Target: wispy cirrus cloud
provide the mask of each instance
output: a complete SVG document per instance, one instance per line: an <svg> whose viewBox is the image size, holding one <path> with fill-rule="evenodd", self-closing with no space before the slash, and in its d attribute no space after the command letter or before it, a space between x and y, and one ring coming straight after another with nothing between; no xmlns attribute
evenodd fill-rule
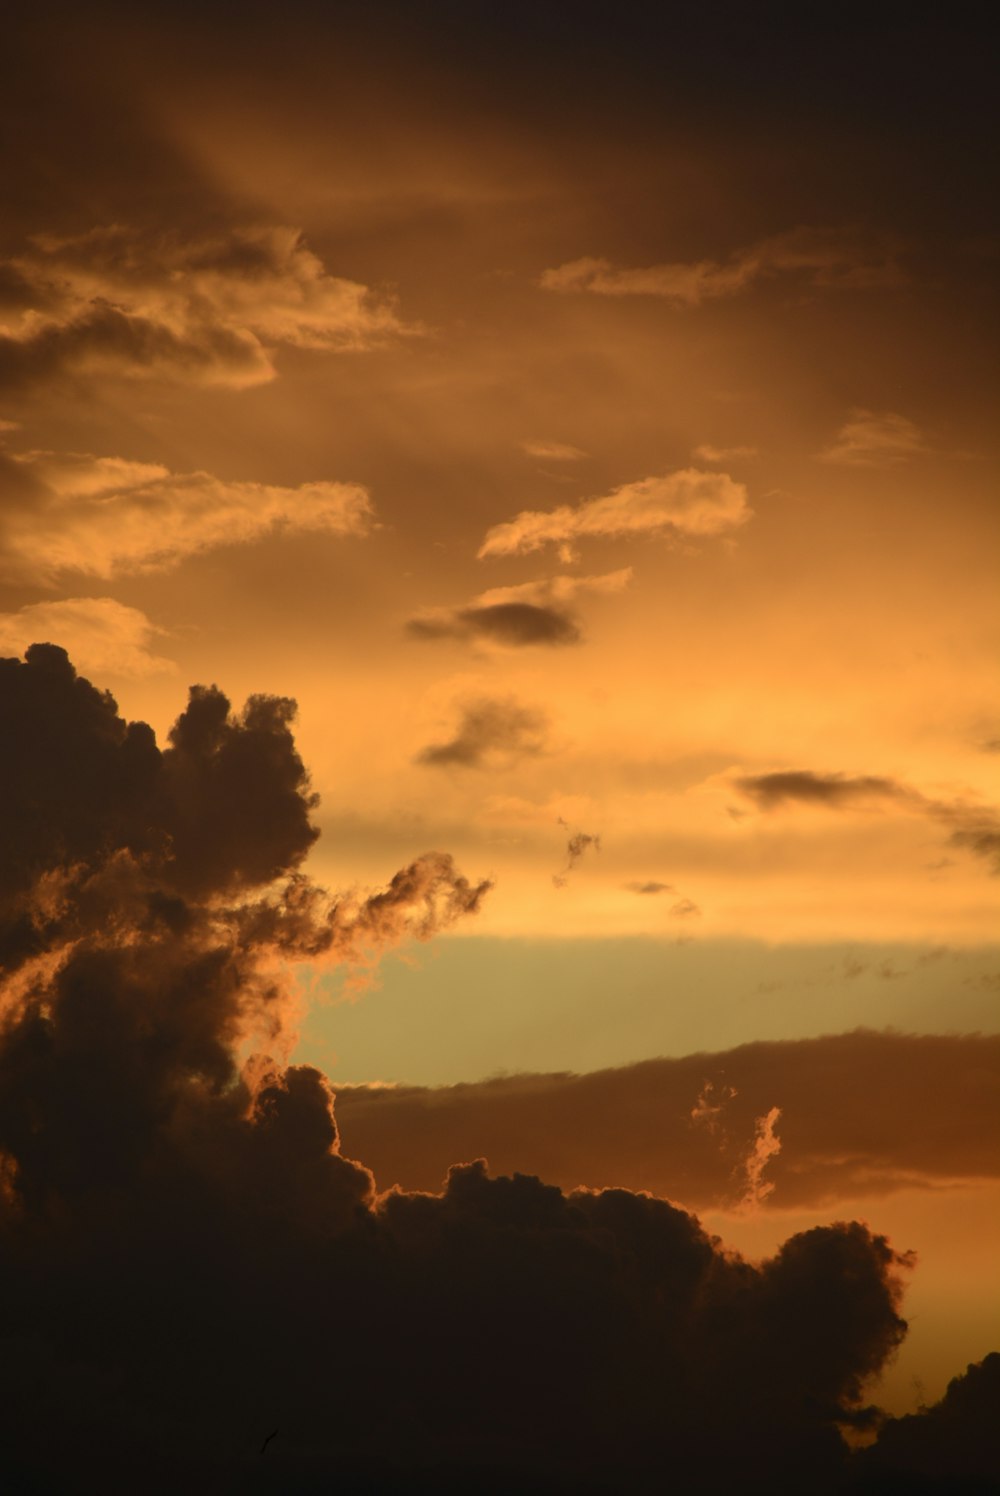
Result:
<svg viewBox="0 0 1000 1496"><path fill-rule="evenodd" d="M929 451L920 428L909 418L890 412L877 413L866 409L857 408L852 411L832 442L818 454L822 461L840 465L877 467L892 466L912 459Z"/></svg>
<svg viewBox="0 0 1000 1496"><path fill-rule="evenodd" d="M369 496L361 485L323 481L291 487L221 479L207 472L173 474L163 465L88 454L33 451L0 455L0 572L11 578L49 584L62 573L108 578L172 567L188 556L222 545L248 543L273 533L319 532L337 536L362 536L370 530L374 514Z"/></svg>
<svg viewBox="0 0 1000 1496"><path fill-rule="evenodd" d="M72 651L82 667L100 678L108 674L130 678L141 678L156 674L176 672L177 666L172 660L152 652L155 639L166 632L152 623L143 612L107 597L75 598L30 604L13 613L0 614L0 652L20 656L34 642L55 642Z"/></svg>
<svg viewBox="0 0 1000 1496"><path fill-rule="evenodd" d="M204 385L243 389L275 378L274 352L282 347L357 352L405 330L391 302L362 284L330 275L297 229L281 225L251 225L193 238L176 234L143 232L114 223L74 237L34 236L23 251L0 263L0 385L20 386L63 371L179 380Z"/></svg>
<svg viewBox="0 0 1000 1496"><path fill-rule="evenodd" d="M800 226L787 232L763 239L722 261L709 259L659 263L644 267L620 267L604 257L583 257L543 271L538 284L545 290L564 293L583 292L612 297L649 296L692 307L707 301L735 295L758 281L779 276L795 276L817 288L869 288L891 286L903 280L896 248L875 237L853 229Z"/></svg>
<svg viewBox="0 0 1000 1496"><path fill-rule="evenodd" d="M547 511L524 511L488 531L478 553L479 558L533 552L553 543L563 556L571 555L576 540L657 534L689 539L712 539L735 531L752 517L745 486L722 472L707 472L691 468L660 476L652 476L622 485L606 495Z"/></svg>
<svg viewBox="0 0 1000 1496"><path fill-rule="evenodd" d="M490 589L459 608L426 608L407 621L406 628L411 637L422 640L457 640L482 642L517 648L535 645L556 646L582 642L582 634L573 604L581 594L614 594L627 587L633 575L631 567L623 569L597 576L558 576L504 588Z"/></svg>
<svg viewBox="0 0 1000 1496"><path fill-rule="evenodd" d="M561 462L571 462L581 460L588 455L584 450L567 443L550 440L529 440L521 443L521 449L526 455L542 460Z"/></svg>

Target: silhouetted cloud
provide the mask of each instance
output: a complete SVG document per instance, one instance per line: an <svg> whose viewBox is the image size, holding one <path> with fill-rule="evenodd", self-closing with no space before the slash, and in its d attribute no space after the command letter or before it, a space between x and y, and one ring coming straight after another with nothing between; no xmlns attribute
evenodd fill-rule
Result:
<svg viewBox="0 0 1000 1496"><path fill-rule="evenodd" d="M566 861L563 869L552 877L553 885L557 888L563 888L567 885L569 876L588 849L599 853L601 849L601 840L599 835L579 831L570 834L566 847ZM565 820L561 816L557 822L567 830L569 828Z"/></svg>
<svg viewBox="0 0 1000 1496"><path fill-rule="evenodd" d="M856 1488L860 1493L911 1492L930 1493L934 1496L986 1496L996 1491L1000 1480L1000 1430L996 1413L1000 1402L1000 1353L992 1352L979 1363L970 1364L962 1375L951 1380L940 1403L914 1414L885 1420L875 1444L859 1453Z"/></svg>
<svg viewBox="0 0 1000 1496"><path fill-rule="evenodd" d="M642 268L622 268L603 258L583 257L543 272L539 282L543 289L556 292L588 292L608 297L651 296L689 306L739 293L756 282L779 275L795 275L818 288L863 289L896 285L903 280L895 248L871 236L847 229L802 227L760 241L732 255L728 261L705 260L657 264Z"/></svg>
<svg viewBox="0 0 1000 1496"><path fill-rule="evenodd" d="M927 446L919 427L910 419L892 412L879 413L856 408L839 431L834 441L818 455L825 462L850 466L884 467L907 461L926 452Z"/></svg>
<svg viewBox="0 0 1000 1496"><path fill-rule="evenodd" d="M152 646L166 631L154 625L144 613L110 598L74 598L26 605L14 613L0 614L0 653L22 655L32 641L52 637L62 638L82 668L99 675L109 674L131 678L141 678L160 673L174 673L177 667L173 661L155 653Z"/></svg>
<svg viewBox="0 0 1000 1496"><path fill-rule="evenodd" d="M720 1053L652 1060L586 1074L519 1075L448 1087L340 1088L337 1111L348 1146L371 1165L380 1183L432 1189L448 1159L483 1152L501 1172L520 1166L568 1188L580 1185L645 1189L700 1209L734 1207L745 1190L744 1164L759 1117L780 1106L783 1152L768 1165L774 1207L820 1206L897 1189L1000 1176L1000 1099L994 1079L1000 1068L1000 1036L911 1035L862 1031L816 1039L758 1042Z"/></svg>
<svg viewBox="0 0 1000 1496"><path fill-rule="evenodd" d="M365 286L330 275L296 229L272 225L229 228L213 237L150 232L115 224L72 236L35 235L20 253L0 264L8 288L5 303L0 301L0 385L21 385L62 372L165 378L239 389L275 378L274 351L284 345L313 349L352 350L367 348L403 330L390 303L375 297Z"/></svg>
<svg viewBox="0 0 1000 1496"><path fill-rule="evenodd" d="M623 568L613 572L595 576L558 576L512 586L489 589L464 607L426 609L409 620L405 628L412 637L425 640L453 639L486 641L511 647L572 644L581 642L582 634L572 605L583 594L615 594L628 586L632 578L632 568Z"/></svg>
<svg viewBox="0 0 1000 1496"><path fill-rule="evenodd" d="M654 880L634 881L624 885L628 891L641 895L656 895L666 892L675 892L673 885Z"/></svg>
<svg viewBox="0 0 1000 1496"><path fill-rule="evenodd" d="M302 874L315 800L291 734L292 702L255 696L238 716L217 687L197 688L161 752L149 727L120 719L113 699L77 676L59 647L36 644L23 661L0 661L0 777L5 817L0 914L5 933L0 1038L0 1272L8 1285L0 1379L5 1478L15 1489L82 1490L99 1453L102 1492L259 1489L261 1442L278 1426L266 1473L284 1491L314 1489L641 1490L661 1481L664 1448L687 1481L713 1456L698 1488L722 1492L747 1465L776 1489L807 1476L810 1490L842 1473L847 1456L837 1424L864 1419L864 1387L903 1338L901 1256L864 1225L842 1223L801 1233L757 1266L724 1251L682 1208L625 1189L564 1191L524 1172L491 1179L483 1160L452 1165L441 1194L377 1193L369 1170L343 1155L328 1082L314 1067L281 1063L288 999L281 962L356 939L387 943L475 911L486 887L461 880L445 853L416 860L382 892L341 908Z"/></svg>
<svg viewBox="0 0 1000 1496"><path fill-rule="evenodd" d="M453 736L443 742L429 745L417 754L415 762L434 767L454 766L476 768L508 764L522 757L536 755L543 752L547 720L543 713L520 705L515 699L481 697L466 702L461 708L460 720Z"/></svg>
<svg viewBox="0 0 1000 1496"><path fill-rule="evenodd" d="M752 517L744 486L724 474L687 469L666 475L650 477L623 485L605 496L550 511L523 511L512 520L490 528L477 555L482 558L537 551L547 544L555 544L565 556L577 540L585 538L615 538L628 535L661 534L694 539L719 537L739 528Z"/></svg>
<svg viewBox="0 0 1000 1496"><path fill-rule="evenodd" d="M932 797L895 779L881 776L819 773L808 770L784 770L761 774L739 776L734 781L735 786L762 810L769 812L794 803L825 807L834 810L893 808L922 815L950 829L949 844L967 850L990 865L992 873L1000 873L1000 814L991 806L956 800L948 801Z"/></svg>
<svg viewBox="0 0 1000 1496"><path fill-rule="evenodd" d="M14 579L48 583L66 571L110 580L114 576L171 567L187 556L221 545L248 543L276 533L318 532L338 536L364 536L372 525L372 505L366 489L356 484L321 481L290 487L220 479L206 472L172 474L162 465L87 454L34 452L6 454L0 470L0 491L5 501L0 517L0 572Z"/></svg>

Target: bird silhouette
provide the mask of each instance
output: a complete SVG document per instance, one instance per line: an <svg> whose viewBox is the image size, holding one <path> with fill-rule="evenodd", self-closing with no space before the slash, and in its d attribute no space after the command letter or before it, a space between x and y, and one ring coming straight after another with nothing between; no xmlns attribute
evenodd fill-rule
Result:
<svg viewBox="0 0 1000 1496"><path fill-rule="evenodd" d="M276 1427L264 1440L261 1446L260 1453L262 1455L264 1454L268 1445L276 1436L279 1430Z"/></svg>

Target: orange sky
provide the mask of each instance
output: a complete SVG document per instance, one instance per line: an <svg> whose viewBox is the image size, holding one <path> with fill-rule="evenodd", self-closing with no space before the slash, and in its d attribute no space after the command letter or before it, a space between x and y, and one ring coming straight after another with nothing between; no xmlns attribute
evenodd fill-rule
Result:
<svg viewBox="0 0 1000 1496"><path fill-rule="evenodd" d="M997 890L1000 849L995 374L990 318L997 242L976 168L976 100L920 111L932 66L878 80L881 51L864 61L859 105L808 50L805 87L739 29L664 87L627 22L607 56L600 29L550 6L537 34L481 33L443 7L426 34L400 6L382 34L351 6L332 19L303 5L298 28L251 6L238 34L206 17L199 47L166 8L96 27L70 10L52 33L27 27L10 113L14 153L0 253L0 655L50 640L163 740L193 681L298 700L297 742L320 800L309 871L329 888L371 891L424 851L450 851L467 877L496 885L442 956L406 947L420 974L393 960L339 1008L340 970L303 977L302 1057L323 1056L349 1082L478 1082L494 1071L576 1070L866 1027L932 1034L998 1030ZM913 1334L890 1396L900 1409L988 1350L964 1294L987 1278L997 1188L963 1180L940 1217L934 1195L897 1191L863 1201L869 1220L919 1253ZM752 1221L709 1214L710 1228L761 1250L798 1227L778 1190ZM435 1022L412 1021L402 1055L387 1025L435 981ZM497 962L517 978L509 1004L489 975Z"/></svg>

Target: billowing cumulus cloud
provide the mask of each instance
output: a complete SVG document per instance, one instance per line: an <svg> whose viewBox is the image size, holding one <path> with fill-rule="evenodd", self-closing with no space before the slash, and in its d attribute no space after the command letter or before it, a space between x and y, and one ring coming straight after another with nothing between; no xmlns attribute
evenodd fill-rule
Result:
<svg viewBox="0 0 1000 1496"><path fill-rule="evenodd" d="M781 1151L770 1156L763 1182L773 1185L765 1207L836 1207L836 1202L900 1189L1000 1177L1000 1036L924 1036L860 1031L817 1039L759 1042L721 1053L652 1060L586 1074L526 1074L442 1088L340 1089L337 1113L348 1147L368 1162L380 1183L432 1189L448 1159L484 1152L498 1169L526 1168L568 1189L582 1185L645 1189L701 1209L734 1208L747 1194L747 1158L755 1155L758 1122L779 1107Z"/></svg>
<svg viewBox="0 0 1000 1496"><path fill-rule="evenodd" d="M110 674L130 678L141 678L160 673L174 673L177 667L169 658L155 653L156 640L166 632L152 623L141 611L106 597L94 598L74 598L26 605L15 613L0 614L0 654L22 655L32 641L59 638L70 648L81 668L98 675Z"/></svg>
<svg viewBox="0 0 1000 1496"><path fill-rule="evenodd" d="M896 285L903 279L894 249L871 236L848 230L803 227L765 239L735 253L726 261L709 260L660 263L641 268L618 267L605 258L584 257L543 272L539 283L544 290L564 293L585 292L612 297L651 296L688 306L699 306L703 301L733 296L757 282L779 276L793 276L817 288L873 288Z"/></svg>
<svg viewBox="0 0 1000 1496"><path fill-rule="evenodd" d="M547 720L542 712L522 705L512 698L481 697L466 701L461 708L460 719L452 737L425 747L417 754L416 763L434 767L488 768L508 766L522 757L539 755L545 748Z"/></svg>
<svg viewBox="0 0 1000 1496"><path fill-rule="evenodd" d="M503 588L489 589L464 607L426 609L406 622L407 631L414 639L431 640L452 639L485 642L511 647L576 644L583 638L574 608L574 600L585 593L613 594L625 588L632 579L632 568L626 568L599 576L559 576Z"/></svg>
<svg viewBox="0 0 1000 1496"><path fill-rule="evenodd" d="M237 715L217 688L196 688L162 751L148 726L122 721L111 698L77 676L58 647L36 644L24 660L0 661L5 829L0 897L3 944L0 1043L0 1268L8 1293L0 1380L5 1476L14 1488L80 1489L88 1451L99 1450L101 1491L151 1491L281 1488L599 1491L658 1489L665 1446L674 1472L690 1482L713 1452L698 1489L725 1491L747 1463L775 1489L805 1479L810 1490L841 1475L849 1458L837 1425L866 1420L865 1387L903 1339L901 1256L865 1226L849 1222L802 1232L756 1266L724 1251L683 1208L625 1189L565 1191L523 1171L492 1179L483 1160L451 1165L440 1193L377 1192L370 1171L343 1153L330 1087L320 1071L279 1058L287 1003L281 961L310 955L339 926L300 868L315 835L308 779L291 737L292 702L257 696ZM405 909L457 918L475 910L483 891L461 881L445 854L429 854L354 909L367 939L396 941Z"/></svg>
<svg viewBox="0 0 1000 1496"><path fill-rule="evenodd" d="M0 264L7 293L0 303L0 385L20 385L64 371L171 379L238 389L266 382L275 376L274 352L282 346L339 351L365 349L402 330L393 308L362 285L330 275L297 230L282 226L233 227L212 237L140 232L118 223L69 238L37 234L23 251Z"/></svg>
<svg viewBox="0 0 1000 1496"><path fill-rule="evenodd" d="M0 572L10 578L47 584L64 572L109 579L115 576L169 568L188 556L222 545L249 543L273 534L315 532L338 536L364 536L371 527L373 512L368 492L358 484L318 481L293 487L221 479L205 472L173 474L160 464L136 462L113 457L31 451L18 454L1 454L0 489L6 500L0 515Z"/></svg>
<svg viewBox="0 0 1000 1496"><path fill-rule="evenodd" d="M734 532L752 516L744 486L723 473L686 469L660 477L650 477L626 484L605 495L574 506L565 505L550 511L523 511L512 520L494 526L488 532L478 553L480 558L531 552L551 543L570 551L578 539L658 534L688 539L716 538Z"/></svg>
<svg viewBox="0 0 1000 1496"><path fill-rule="evenodd" d="M891 466L908 461L928 451L927 445L918 426L909 418L891 412L879 413L857 408L840 429L832 443L819 454L822 460L829 463L851 466L876 467Z"/></svg>
<svg viewBox="0 0 1000 1496"><path fill-rule="evenodd" d="M768 812L796 804L823 807L833 810L877 810L887 808L923 815L949 829L948 844L967 850L990 865L991 871L1000 874L1000 815L994 807L960 800L945 800L929 796L897 780L882 776L820 773L809 770L782 770L735 778L735 786L762 810Z"/></svg>

